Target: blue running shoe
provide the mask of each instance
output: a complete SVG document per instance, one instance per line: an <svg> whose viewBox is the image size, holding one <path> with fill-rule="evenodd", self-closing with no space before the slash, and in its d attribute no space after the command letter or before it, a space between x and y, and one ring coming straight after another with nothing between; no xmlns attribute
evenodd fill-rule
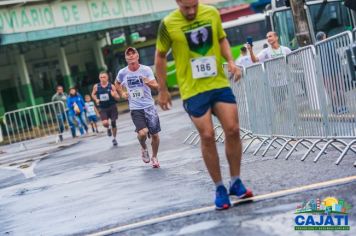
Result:
<svg viewBox="0 0 356 236"><path fill-rule="evenodd" d="M239 198L240 199L253 197L253 194L251 190L250 189L246 189L241 180L239 179L237 179L231 186L229 192L230 195L233 195Z"/></svg>
<svg viewBox="0 0 356 236"><path fill-rule="evenodd" d="M228 209L231 205L229 197L227 193L227 188L226 190L225 186L219 186L216 190L216 196L215 200L216 210L221 210Z"/></svg>

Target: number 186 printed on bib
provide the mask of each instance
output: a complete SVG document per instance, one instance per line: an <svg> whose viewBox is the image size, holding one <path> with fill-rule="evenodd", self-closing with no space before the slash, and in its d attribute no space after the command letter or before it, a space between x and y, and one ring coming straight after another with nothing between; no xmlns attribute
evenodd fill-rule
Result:
<svg viewBox="0 0 356 236"><path fill-rule="evenodd" d="M192 73L193 79L197 79L209 77L213 77L217 75L217 71L216 60L215 56L208 56L210 57L205 57L195 58L191 59L191 63Z"/></svg>

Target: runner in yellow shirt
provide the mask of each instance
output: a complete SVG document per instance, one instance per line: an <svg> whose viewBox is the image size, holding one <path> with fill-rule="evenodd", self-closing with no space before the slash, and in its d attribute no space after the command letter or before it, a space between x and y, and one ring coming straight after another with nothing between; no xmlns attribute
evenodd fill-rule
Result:
<svg viewBox="0 0 356 236"><path fill-rule="evenodd" d="M185 110L189 115L200 134L202 154L209 173L216 186L216 197L215 201L216 209L228 209L231 205L227 191L222 180L212 120L212 114L216 115L222 125L225 135L226 155L230 166L231 184L229 194L241 198L252 197L252 192L244 187L240 178L240 168L242 152L237 112L236 101L222 67L222 56L227 60L229 70L238 80L241 76L241 72L236 66L232 57L229 44L222 26L219 13L216 8L201 4L196 0L176 0L179 7L162 20L159 30L156 48L155 66L159 84L159 104L164 111L171 107L171 99L166 84L166 54L171 48L175 61L177 78Z"/></svg>

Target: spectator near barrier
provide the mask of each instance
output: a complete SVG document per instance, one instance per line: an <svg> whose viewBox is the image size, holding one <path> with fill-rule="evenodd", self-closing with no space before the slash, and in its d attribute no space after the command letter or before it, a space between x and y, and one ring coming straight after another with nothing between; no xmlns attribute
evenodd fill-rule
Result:
<svg viewBox="0 0 356 236"><path fill-rule="evenodd" d="M266 37L267 37L268 44L270 45L269 47L265 48L259 53L255 56L251 45L247 44L246 45L251 57L252 62L259 62L263 63L266 60L288 55L291 51L288 47L285 47L280 45L278 40L279 38L277 33L272 31L271 31L269 32L268 32Z"/></svg>
<svg viewBox="0 0 356 236"><path fill-rule="evenodd" d="M325 33L326 32L320 31L316 34L316 41L318 42L326 39L327 37Z"/></svg>
<svg viewBox="0 0 356 236"><path fill-rule="evenodd" d="M249 51L251 58L252 62L259 62L263 63L267 60L284 56L288 55L292 51L287 47L285 47L280 45L278 40L279 38L277 33L272 31L271 31L267 33L267 41L269 45L269 47L265 48L255 56L251 45L248 44L246 45ZM285 100L288 91L286 78L278 78L278 77L271 81L272 92L275 102L279 103L280 102Z"/></svg>
<svg viewBox="0 0 356 236"><path fill-rule="evenodd" d="M67 99L68 95L65 93L62 85L57 85L56 89L56 93L52 96L52 102L56 102L59 101L63 102L64 106L64 110L60 109L57 110L59 111L56 115L58 120L59 128L59 137L60 141L63 141L63 134L65 127L64 122L65 124L66 118L67 115L68 117ZM72 127L74 125L70 123L70 127Z"/></svg>
<svg viewBox="0 0 356 236"><path fill-rule="evenodd" d="M84 129L87 133L88 132L88 128L85 121L85 115L84 106L85 106L83 97L77 92L76 88L72 87L74 88L70 88L69 93L69 95L67 99L68 113L68 117L73 138L76 137L76 128L74 124L74 120L75 120L78 127L81 135L84 135Z"/></svg>
<svg viewBox="0 0 356 236"><path fill-rule="evenodd" d="M253 63L250 56L248 55L247 54L247 48L244 46L243 45L240 49L240 55L235 62L237 65L241 65L242 66L247 67L253 64Z"/></svg>

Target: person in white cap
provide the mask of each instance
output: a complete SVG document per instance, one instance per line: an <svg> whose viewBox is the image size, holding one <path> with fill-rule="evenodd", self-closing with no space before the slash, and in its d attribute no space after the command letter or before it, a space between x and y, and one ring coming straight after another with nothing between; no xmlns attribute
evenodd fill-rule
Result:
<svg viewBox="0 0 356 236"><path fill-rule="evenodd" d="M129 108L131 112L132 120L136 128L137 137L141 146L142 160L146 163L151 163L153 168L159 168L160 166L157 157L160 139L158 134L161 130L159 118L151 93L151 89L156 90L158 89L158 84L154 76L151 68L145 65L139 64L139 53L134 47L128 47L125 52L125 58L128 64L128 66L120 70L116 78L115 85L121 97L129 100ZM146 143L148 137L152 138L152 157L151 160Z"/></svg>

